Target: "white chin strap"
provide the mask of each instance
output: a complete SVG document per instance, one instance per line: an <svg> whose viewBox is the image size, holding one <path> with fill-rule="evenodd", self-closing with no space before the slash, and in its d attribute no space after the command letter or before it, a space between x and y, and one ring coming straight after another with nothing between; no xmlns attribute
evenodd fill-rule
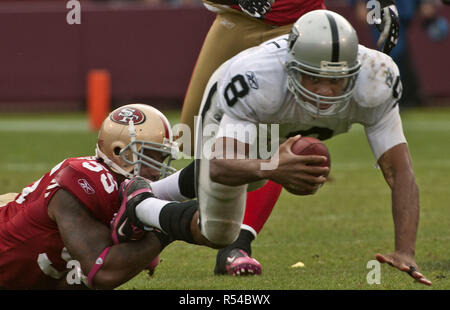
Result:
<svg viewBox="0 0 450 310"><path fill-rule="evenodd" d="M120 174L126 177L127 178L132 178L135 176L131 173L127 172L114 162L107 157L99 148L97 144L96 151L96 157L101 158L105 163L108 166L115 172Z"/></svg>

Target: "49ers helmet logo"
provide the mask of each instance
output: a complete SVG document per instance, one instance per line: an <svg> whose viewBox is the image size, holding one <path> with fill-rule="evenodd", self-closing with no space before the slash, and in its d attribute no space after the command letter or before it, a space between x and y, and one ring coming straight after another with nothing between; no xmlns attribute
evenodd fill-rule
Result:
<svg viewBox="0 0 450 310"><path fill-rule="evenodd" d="M123 108L115 112L110 116L111 120L119 124L128 125L130 121L131 119L135 125L143 123L145 120L145 114L139 110L138 109L130 108Z"/></svg>

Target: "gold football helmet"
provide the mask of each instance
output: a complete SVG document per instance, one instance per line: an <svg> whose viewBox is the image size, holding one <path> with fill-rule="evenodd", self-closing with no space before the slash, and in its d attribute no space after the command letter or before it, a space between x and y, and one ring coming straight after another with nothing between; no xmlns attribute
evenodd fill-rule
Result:
<svg viewBox="0 0 450 310"><path fill-rule="evenodd" d="M157 109L145 104L129 104L116 109L105 119L99 131L96 152L96 156L102 159L109 166L111 170L128 178L134 177L140 175L142 164L159 171L162 178L176 171L177 170L169 166L172 159L177 157L179 152L177 145L173 140L173 136L170 124L166 117ZM156 151L162 153L163 163L151 158L146 151Z"/></svg>

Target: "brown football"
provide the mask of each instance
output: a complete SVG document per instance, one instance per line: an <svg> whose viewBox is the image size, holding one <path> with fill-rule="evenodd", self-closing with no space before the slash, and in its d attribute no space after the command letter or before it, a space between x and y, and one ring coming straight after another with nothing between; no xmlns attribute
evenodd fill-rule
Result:
<svg viewBox="0 0 450 310"><path fill-rule="evenodd" d="M331 167L331 162L330 155L327 147L319 140L315 138L311 137L302 137L294 143L291 147L292 152L297 155L319 155L327 157L327 161L320 166L324 166Z"/></svg>

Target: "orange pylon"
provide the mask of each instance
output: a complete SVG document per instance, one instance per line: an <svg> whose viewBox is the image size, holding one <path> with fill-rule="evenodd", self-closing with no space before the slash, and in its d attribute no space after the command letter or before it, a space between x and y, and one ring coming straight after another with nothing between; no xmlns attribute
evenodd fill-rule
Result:
<svg viewBox="0 0 450 310"><path fill-rule="evenodd" d="M96 131L100 129L102 123L109 113L111 108L111 85L110 87L111 80L109 70L96 69L88 71L87 80L87 110L91 129Z"/></svg>

